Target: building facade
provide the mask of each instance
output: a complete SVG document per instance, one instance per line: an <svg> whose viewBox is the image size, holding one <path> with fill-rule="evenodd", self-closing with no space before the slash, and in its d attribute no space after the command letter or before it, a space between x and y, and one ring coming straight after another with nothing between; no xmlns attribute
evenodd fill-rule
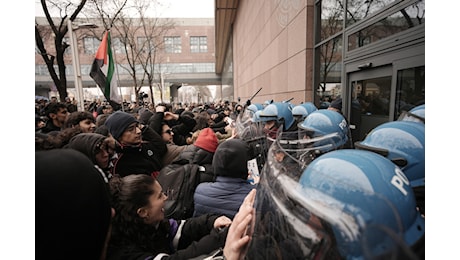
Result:
<svg viewBox="0 0 460 260"><path fill-rule="evenodd" d="M341 97L343 101L342 111L350 121L355 140L362 139L369 130L384 122L396 120L402 110L424 103L425 99L425 0L381 0L377 1L349 0L215 0L216 51L216 72L222 77L222 81L233 85L234 96L246 100L262 89L253 99L252 103L262 103L267 100L282 101L291 99L291 103L296 104L309 101L320 107L321 103Z"/></svg>
<svg viewBox="0 0 460 260"><path fill-rule="evenodd" d="M318 107L340 97L343 101L342 112L350 121L355 140L362 139L369 130L384 122L396 120L402 111L425 102L425 0L380 0L376 1L354 0L215 0L215 17L207 19L172 19L176 27L161 39L168 45L159 60L157 83L166 80L171 102L210 102L222 100L243 101L253 97L252 103L262 103L268 100L280 101L289 100L293 104L311 101ZM87 39L85 30L77 31L84 89L98 88L88 74L99 42L94 39ZM52 83L38 53L36 59L36 94L41 95L41 90L52 91ZM122 87L126 90L126 99L135 99L132 94L132 79L118 67ZM69 55L68 59L69 87L72 88L72 63Z"/></svg>
<svg viewBox="0 0 460 260"><path fill-rule="evenodd" d="M161 28L157 29L159 37L156 42L149 47L145 44L148 38L136 20L132 19L129 31L134 34L130 36L139 49L146 51L153 46L160 46L156 52L154 64L154 80L153 95L157 104L162 98L164 102L201 102L219 98L220 91L213 91L220 88L221 77L215 74L214 18L154 18L156 26ZM85 100L92 100L96 98L103 98L102 93L89 75L94 58L104 31L99 19L77 20L73 24L93 23L99 28L87 29L83 28L74 31L77 39L77 48L82 77L83 90ZM129 102L137 100L134 88L134 81L121 39L120 32L112 28L111 35L118 82L124 100ZM46 66L40 54L36 52L35 59L35 94L42 96L56 96L57 93ZM69 96L75 97L75 89L72 56L72 47L67 47L65 55L66 73ZM136 67L138 85L145 86L138 92L144 92L151 96L151 93L146 81L140 82L143 75L142 68L139 63ZM54 50L54 39L50 33L44 40L47 50ZM44 17L36 17L36 21L43 31L50 27ZM179 93L184 85L187 90L187 95ZM163 86L165 97L160 96L159 88ZM67 36L64 40L70 42Z"/></svg>

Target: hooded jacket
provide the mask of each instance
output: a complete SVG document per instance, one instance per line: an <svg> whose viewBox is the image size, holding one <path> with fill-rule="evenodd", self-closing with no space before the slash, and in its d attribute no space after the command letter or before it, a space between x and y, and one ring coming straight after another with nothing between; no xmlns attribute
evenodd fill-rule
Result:
<svg viewBox="0 0 460 260"><path fill-rule="evenodd" d="M229 139L218 146L213 158L212 162L214 173L216 177L215 182L204 182L199 184L196 189L194 195L194 212L193 216L200 216L207 213L212 213L221 214L233 219L246 195L255 187L247 181L248 173L247 162L249 158L248 154L249 148L245 141L238 139Z"/></svg>
<svg viewBox="0 0 460 260"><path fill-rule="evenodd" d="M249 159L249 148L248 144L244 141L240 139L230 139L225 141L218 146L213 158L213 164L214 172L217 176L221 176L237 178L247 179L248 173L247 162Z"/></svg>
<svg viewBox="0 0 460 260"><path fill-rule="evenodd" d="M69 142L65 147L65 148L69 148L77 150L81 152L87 156L93 163L93 164L97 164L96 157L96 150L97 146L107 138L106 136L100 134L92 133L81 133L71 138Z"/></svg>

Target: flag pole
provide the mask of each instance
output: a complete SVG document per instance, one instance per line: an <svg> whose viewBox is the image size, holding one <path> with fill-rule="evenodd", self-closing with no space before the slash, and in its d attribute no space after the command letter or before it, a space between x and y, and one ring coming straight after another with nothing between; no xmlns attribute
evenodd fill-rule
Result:
<svg viewBox="0 0 460 260"><path fill-rule="evenodd" d="M116 58L116 53L112 44L111 45L111 50L113 55L114 63L116 78L118 84L117 85L118 91L121 98L121 105L120 103L123 112L125 111L124 108L123 103L123 99L120 82L119 77L118 68ZM110 31L111 29L112 28L107 29Z"/></svg>

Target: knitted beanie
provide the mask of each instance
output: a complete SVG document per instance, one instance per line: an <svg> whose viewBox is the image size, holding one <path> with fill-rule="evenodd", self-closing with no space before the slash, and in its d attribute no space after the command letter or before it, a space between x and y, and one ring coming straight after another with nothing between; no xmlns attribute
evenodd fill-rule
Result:
<svg viewBox="0 0 460 260"><path fill-rule="evenodd" d="M119 139L126 129L127 128L133 123L138 122L134 116L128 113L121 111L116 111L108 117L105 123L108 129L110 134L117 140Z"/></svg>
<svg viewBox="0 0 460 260"><path fill-rule="evenodd" d="M222 176L238 178L247 179L248 171L247 162L249 158L248 154L249 148L246 142L240 139L229 139L219 145L214 154L213 160L212 165L213 163L214 174L217 176Z"/></svg>
<svg viewBox="0 0 460 260"><path fill-rule="evenodd" d="M335 108L336 109L340 111L342 110L342 98L338 98L334 100L330 103L329 107Z"/></svg>
<svg viewBox="0 0 460 260"><path fill-rule="evenodd" d="M214 132L211 128L205 128L200 131L200 132L194 144L196 146L209 152L213 153L216 151L218 144L218 140Z"/></svg>

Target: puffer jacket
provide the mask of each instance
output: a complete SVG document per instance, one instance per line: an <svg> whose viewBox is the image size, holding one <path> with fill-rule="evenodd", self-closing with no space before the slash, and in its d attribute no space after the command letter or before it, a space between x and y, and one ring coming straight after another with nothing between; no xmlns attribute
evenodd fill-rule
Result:
<svg viewBox="0 0 460 260"><path fill-rule="evenodd" d="M236 214L245 197L255 186L251 184L246 180L239 178L217 176L215 182L204 182L199 184L196 189L194 195L194 212L193 216L200 216L207 213L214 213L227 216L232 219Z"/></svg>

